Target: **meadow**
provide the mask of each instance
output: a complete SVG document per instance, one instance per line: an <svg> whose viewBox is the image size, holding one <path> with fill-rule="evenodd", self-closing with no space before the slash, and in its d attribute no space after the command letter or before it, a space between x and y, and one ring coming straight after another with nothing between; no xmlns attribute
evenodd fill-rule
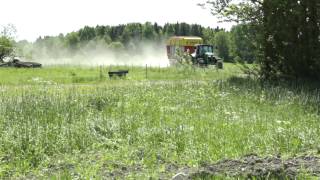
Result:
<svg viewBox="0 0 320 180"><path fill-rule="evenodd" d="M253 153L263 157L278 155L287 158L303 154L311 154L317 156L320 152L320 108L320 87L317 83L299 82L260 82L243 74L237 65L226 63L223 70L187 67L175 68L148 68L147 74L145 67L98 67L52 66L39 69L0 69L0 178L40 179L44 178L59 179L148 179L171 178L183 167L198 167L207 163L213 163L223 159L234 159ZM129 69L129 73L125 79L109 79L107 72L116 69Z"/></svg>

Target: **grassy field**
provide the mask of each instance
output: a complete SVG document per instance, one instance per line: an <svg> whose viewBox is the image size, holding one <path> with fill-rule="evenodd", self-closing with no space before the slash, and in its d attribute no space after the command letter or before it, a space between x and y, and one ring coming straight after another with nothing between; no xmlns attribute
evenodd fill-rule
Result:
<svg viewBox="0 0 320 180"><path fill-rule="evenodd" d="M0 77L5 77L0 80L0 85L33 85L46 84L50 85L57 84L108 84L113 83L116 81L108 79L108 71L124 69L129 70L130 72L125 80L133 80L137 81L144 80L214 80L212 79L220 80L228 78L240 72L239 68L231 64L226 64L227 72L226 70L220 72L211 68L211 69L184 67L177 68L173 67L162 68L158 67L151 67L146 67L122 66L104 66L96 67L74 66L52 66L39 69L28 69L2 68L0 72Z"/></svg>
<svg viewBox="0 0 320 180"><path fill-rule="evenodd" d="M276 83L262 83L244 76L236 65L226 64L224 70L193 68L151 68L146 72L145 68L132 67L47 67L40 69L0 69L0 178L51 178L56 179L125 178L140 179L172 177L182 167L197 167L205 163L212 163L225 158L238 158L251 153L255 153L261 156L280 155L290 157L300 154L317 154L320 150L320 113L319 109L320 91L316 84ZM130 71L126 79L109 79L106 71L125 68Z"/></svg>

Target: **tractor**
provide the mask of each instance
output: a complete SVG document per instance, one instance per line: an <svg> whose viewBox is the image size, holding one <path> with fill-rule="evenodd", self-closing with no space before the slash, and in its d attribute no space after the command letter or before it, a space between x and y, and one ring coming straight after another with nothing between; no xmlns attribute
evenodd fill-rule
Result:
<svg viewBox="0 0 320 180"><path fill-rule="evenodd" d="M205 44L203 44L203 40L201 37L187 36L175 36L170 38L169 38L166 45L167 49L167 54L170 64L173 65L177 64L182 59L181 55L186 55L191 57L193 66L194 65L198 65L202 67L206 67L210 65L216 65L217 68L222 69L223 67L223 63L222 59L215 55L214 49L215 50L214 46Z"/></svg>
<svg viewBox="0 0 320 180"><path fill-rule="evenodd" d="M223 67L223 63L222 59L214 54L214 48L212 45L202 44L197 44L199 45L195 45L195 49L194 53L191 54L193 64L196 65L202 66L215 65L218 67L216 68L222 69Z"/></svg>

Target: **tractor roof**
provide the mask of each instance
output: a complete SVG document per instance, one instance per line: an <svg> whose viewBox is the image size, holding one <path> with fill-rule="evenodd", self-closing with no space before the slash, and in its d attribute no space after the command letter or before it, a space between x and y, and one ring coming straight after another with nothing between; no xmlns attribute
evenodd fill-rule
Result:
<svg viewBox="0 0 320 180"><path fill-rule="evenodd" d="M194 46L212 46L214 45L206 44L197 44Z"/></svg>

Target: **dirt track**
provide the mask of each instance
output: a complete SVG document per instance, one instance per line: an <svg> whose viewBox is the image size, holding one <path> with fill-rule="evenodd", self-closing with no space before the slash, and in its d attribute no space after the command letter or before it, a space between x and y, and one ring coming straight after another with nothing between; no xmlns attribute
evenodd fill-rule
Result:
<svg viewBox="0 0 320 180"><path fill-rule="evenodd" d="M281 179L285 180L290 179L309 179L304 176L311 176L315 179L320 179L320 156L300 156L286 159L278 156L264 157L260 157L254 154L251 154L235 160L230 159L222 160L216 163L210 164L203 164L199 167L194 167L182 166L175 163L166 162L159 160L159 164L165 165L165 169L158 173L157 179L165 180L169 179L176 180L201 179L224 179L229 176L232 179ZM104 179L127 179L133 175L144 175L140 177L155 179L150 176L149 178L150 171L144 166L137 164L129 166L124 164L120 164L108 161L103 164L100 170L97 174L97 177ZM51 177L52 175L56 175L66 171L72 173L72 178L76 179L81 177L80 173L75 171L75 166L71 164L62 164L60 165L54 165L46 169L43 173L47 177ZM43 179L45 178L32 174L30 174L21 179ZM95 160L91 162L95 165ZM108 167L113 167L111 171Z"/></svg>
<svg viewBox="0 0 320 180"><path fill-rule="evenodd" d="M180 171L177 175L173 177L174 180L187 179L201 178L217 176L241 177L246 178L250 178L267 179L271 178L282 179L294 179L299 175L304 174L313 176L320 177L320 158L313 156L303 156L291 158L285 160L280 157L270 157L262 158L256 155L252 154L244 157L238 160L223 160L218 162L214 164L206 164L199 168L186 168Z"/></svg>

